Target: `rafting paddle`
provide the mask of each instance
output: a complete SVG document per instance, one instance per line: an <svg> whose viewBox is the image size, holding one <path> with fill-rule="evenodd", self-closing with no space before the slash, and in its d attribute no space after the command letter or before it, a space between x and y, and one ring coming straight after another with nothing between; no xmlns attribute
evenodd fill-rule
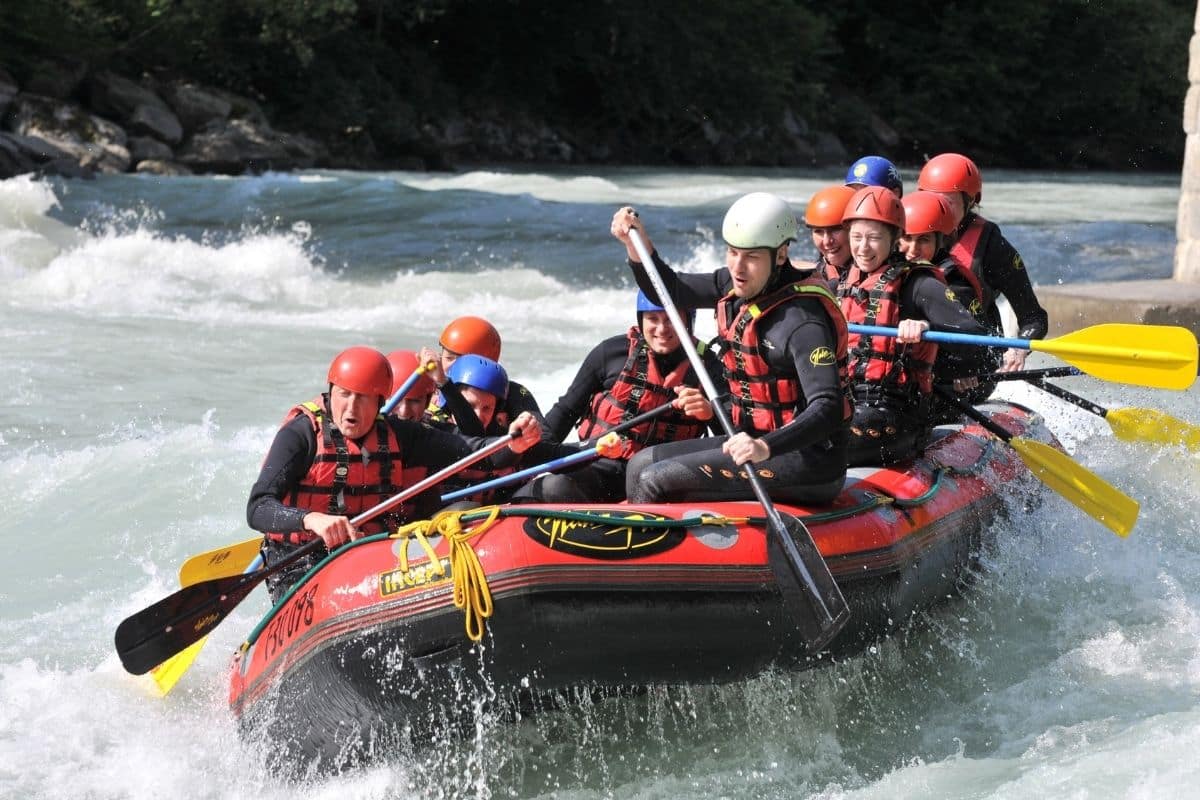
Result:
<svg viewBox="0 0 1200 800"><path fill-rule="evenodd" d="M178 682L190 667L209 637L206 635L180 652L151 669L151 675L161 695L165 696ZM262 539L260 537L252 541L256 547L256 555L238 574L245 574L253 572L262 566L263 560L257 549L261 544ZM200 578L184 584L182 570L181 573L181 586L188 586L206 578ZM231 561L224 561L225 566Z"/></svg>
<svg viewBox="0 0 1200 800"><path fill-rule="evenodd" d="M1132 407L1109 409L1045 380L1051 377L1068 377L1082 374L1073 367L1044 369L989 374L981 379L995 381L1024 380L1039 388L1104 419L1116 437L1127 441L1149 443L1170 446L1180 445L1194 452L1200 452L1200 427L1154 409Z"/></svg>
<svg viewBox="0 0 1200 800"><path fill-rule="evenodd" d="M323 542L319 538L304 545L271 566L246 574L213 579L188 586L125 619L115 630L115 647L124 668L132 674L143 674L208 634L255 588L269 576L323 547ZM513 439L512 434L502 437L353 518L350 524L358 526L382 514L508 445Z"/></svg>
<svg viewBox="0 0 1200 800"><path fill-rule="evenodd" d="M422 375L436 369L436 364L432 360L424 363L417 367L385 403L381 408L379 413L383 415L390 413L409 392Z"/></svg>
<svg viewBox="0 0 1200 800"><path fill-rule="evenodd" d="M1042 442L1015 436L949 390L939 385L933 388L942 398L951 403L990 432L1011 446L1033 474L1048 486L1121 537L1127 537L1136 522L1139 511L1139 503L1076 462L1064 453Z"/></svg>
<svg viewBox="0 0 1200 800"><path fill-rule="evenodd" d="M956 344L1023 349L1052 354L1089 374L1101 379L1151 387L1182 390L1190 387L1197 378L1198 350L1196 336L1189 330L1183 327L1116 323L1107 323L1078 330L1055 339L1037 340L1000 337L929 330L922 335L923 340ZM899 333L895 328L849 324L850 333L895 337Z"/></svg>
<svg viewBox="0 0 1200 800"><path fill-rule="evenodd" d="M817 652L839 632L849 618L850 610L825 561L807 529L799 519L790 516L786 525L766 491L752 462L743 466L756 497L766 513L768 522L768 560L785 603L791 608L793 618L810 652ZM630 229L629 236L660 302L677 332L688 329L665 285L637 229ZM690 337L680 336L680 341L723 429L731 438L737 433L719 400L720 395Z"/></svg>
<svg viewBox="0 0 1200 800"><path fill-rule="evenodd" d="M181 566L179 572L179 583L181 587L190 586L201 581L241 574L259 553L262 542L261 535L189 557Z"/></svg>
<svg viewBox="0 0 1200 800"><path fill-rule="evenodd" d="M544 473L552 472L599 458L605 446L601 444L607 437L620 434L656 417L672 408L673 402L668 402L617 425L600 437L582 445L584 449L511 474L502 476L442 495L440 499L441 503L448 503L468 497L477 493L511 485L527 478L532 478Z"/></svg>

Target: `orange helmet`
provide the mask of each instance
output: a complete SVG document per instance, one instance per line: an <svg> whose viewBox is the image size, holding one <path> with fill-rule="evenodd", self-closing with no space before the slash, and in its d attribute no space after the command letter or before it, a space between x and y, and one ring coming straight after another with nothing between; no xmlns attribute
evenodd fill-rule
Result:
<svg viewBox="0 0 1200 800"><path fill-rule="evenodd" d="M387 360L392 368L393 380L390 394L394 394L420 365L419 355L412 350L397 350L387 354ZM421 396L427 395L436 391L436 385L427 373L422 373L410 390L410 395Z"/></svg>
<svg viewBox="0 0 1200 800"><path fill-rule="evenodd" d="M939 192L962 192L972 197L974 203L980 203L982 195L982 179L980 171L973 161L965 156L955 153L943 153L932 158L923 166L918 179L918 189Z"/></svg>
<svg viewBox="0 0 1200 800"><path fill-rule="evenodd" d="M845 224L855 220L873 220L895 227L901 231L905 230L905 211L900 200L892 191L880 186L866 186L856 191L847 205L842 219Z"/></svg>
<svg viewBox="0 0 1200 800"><path fill-rule="evenodd" d="M442 347L458 355L470 354L483 356L494 361L499 361L501 349L501 338L495 327L482 318L471 316L454 319L442 332L439 342Z"/></svg>
<svg viewBox="0 0 1200 800"><path fill-rule="evenodd" d="M902 198L901 202L905 215L905 233L914 236L932 232L949 235L953 233L957 227L954 213L948 200L941 194L935 192L919 190Z"/></svg>
<svg viewBox="0 0 1200 800"><path fill-rule="evenodd" d="M332 361L328 373L329 383L362 395L377 395L385 399L390 395L393 381L392 370L385 356L373 348L362 346L355 346L343 351Z"/></svg>
<svg viewBox="0 0 1200 800"><path fill-rule="evenodd" d="M844 212L850 199L855 193L855 189L845 185L839 184L824 188L813 194L806 208L804 219L807 226L814 228L837 227L841 225Z"/></svg>

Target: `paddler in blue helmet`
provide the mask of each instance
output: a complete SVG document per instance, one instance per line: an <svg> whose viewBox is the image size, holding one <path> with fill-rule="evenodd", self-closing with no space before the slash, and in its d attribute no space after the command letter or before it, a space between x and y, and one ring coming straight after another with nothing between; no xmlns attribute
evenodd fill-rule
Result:
<svg viewBox="0 0 1200 800"><path fill-rule="evenodd" d="M470 410L452 416L439 409L432 410L428 416L429 423L445 431L462 434L461 422L468 413L473 415L480 429L491 429L506 397L511 392L511 385L505 368L492 359L472 354L458 356L446 371L447 382L442 388L445 393L448 388L464 400ZM517 470L527 459L523 457L506 461L503 466L484 464L468 467L446 482L443 493L508 475ZM454 505L459 508L507 501L515 491L516 485L488 490L470 496ZM528 450L528 457L537 463L577 452L577 448L561 448L539 441ZM521 417L533 418L526 411Z"/></svg>
<svg viewBox="0 0 1200 800"><path fill-rule="evenodd" d="M670 402L675 407L625 432L626 443L620 458L601 458L576 470L538 477L516 494L517 501L562 502L613 502L625 499L625 476L628 459L643 448L667 442L692 439L703 435L714 414L698 387L700 383L682 348L679 336L664 309L639 290L635 302L636 324L625 333L605 339L588 353L571 384L547 415L543 438L561 443L577 424L580 441L598 438L610 429ZM720 362L701 342L692 337L710 370L719 372Z"/></svg>
<svg viewBox="0 0 1200 800"><path fill-rule="evenodd" d="M446 374L456 359L466 355L476 355L499 363L502 343L498 330L487 320L474 316L463 316L451 321L443 331L439 339L440 351L435 353L431 348L423 348L420 355L422 361L433 361L437 367L429 374L440 391L440 396L435 396L433 404L447 410L462 433L470 435L499 435L508 423L522 413L528 412L542 423L544 419L536 399L526 387L512 380L507 380L508 394L499 398L494 415L489 425L480 428L476 415L472 415Z"/></svg>

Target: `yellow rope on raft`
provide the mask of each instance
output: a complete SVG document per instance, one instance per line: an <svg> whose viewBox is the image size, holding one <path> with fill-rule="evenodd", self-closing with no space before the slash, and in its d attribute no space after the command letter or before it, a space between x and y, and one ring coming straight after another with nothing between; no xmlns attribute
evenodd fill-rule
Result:
<svg viewBox="0 0 1200 800"><path fill-rule="evenodd" d="M450 570L454 583L453 597L454 605L464 611L467 636L473 641L481 641L486 623L494 611L492 598L481 563L467 540L489 529L501 517L499 505L490 508L439 512L430 520L424 520L400 527L392 537L404 540L400 549L400 568L403 573L408 571L408 539L415 538L427 555L430 568L442 576L446 574L427 537L442 536L448 542ZM479 519L472 519L469 527L463 528L463 514L479 515L482 511L487 514Z"/></svg>

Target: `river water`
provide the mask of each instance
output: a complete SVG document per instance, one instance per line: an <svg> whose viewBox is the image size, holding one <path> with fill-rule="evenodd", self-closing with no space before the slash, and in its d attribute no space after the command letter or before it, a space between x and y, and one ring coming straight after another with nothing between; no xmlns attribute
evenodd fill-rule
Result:
<svg viewBox="0 0 1200 800"><path fill-rule="evenodd" d="M685 270L713 269L721 255L715 235L728 202L745 190L774 190L797 205L835 176L776 171L674 172L629 169L599 172L311 173L238 178L104 177L91 182L0 181L0 372L8 385L0 400L0 537L9 555L0 562L0 796L8 798L421 798L428 797L1085 798L1200 797L1200 462L1196 454L1116 440L1103 421L1023 385L1004 385L1003 394L1039 408L1079 462L1143 502L1135 534L1123 541L1051 493L1041 508L998 534L1002 544L967 595L946 604L860 656L805 674L772 674L734 686L659 689L515 723L483 721L473 737L390 758L372 768L297 788L266 770L259 746L240 741L225 702L227 658L268 606L260 589L226 619L174 693L159 699L148 679L126 675L113 652L112 632L122 619L174 590L178 565L190 555L245 538L244 500L282 413L320 388L331 355L357 342L388 349L433 344L446 320L467 312L489 317L504 335L504 364L549 408L591 345L631 324L633 301L620 246L606 233L612 210L637 204L663 256ZM1022 253L1037 284L1170 276L1179 176L988 173L983 205ZM1077 378L1065 385L1104 404L1151 408L1200 423L1200 392L1153 391Z"/></svg>

